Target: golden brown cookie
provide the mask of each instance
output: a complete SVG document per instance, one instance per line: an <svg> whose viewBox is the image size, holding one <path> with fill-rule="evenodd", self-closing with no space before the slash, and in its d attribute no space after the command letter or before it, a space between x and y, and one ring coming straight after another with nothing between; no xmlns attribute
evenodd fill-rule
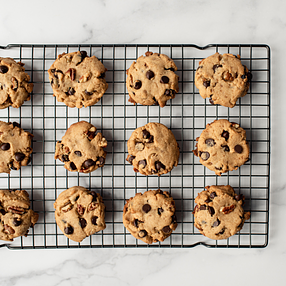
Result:
<svg viewBox="0 0 286 286"><path fill-rule="evenodd" d="M21 129L19 124L17 122L9 123L4 122L0 120L0 173L10 173L10 170L19 170L21 166L27 166L31 160L30 155L32 152L31 144L33 135L30 133Z"/></svg>
<svg viewBox="0 0 286 286"><path fill-rule="evenodd" d="M107 142L100 132L96 133L96 127L89 123L85 121L80 121L80 122L72 124L68 129L62 139L56 143L55 159L59 159L60 161L64 162L64 166L67 170L71 171L75 171L84 173L88 173L94 171L99 167L103 167L105 163L106 153L103 149L107 146Z"/></svg>
<svg viewBox="0 0 286 286"><path fill-rule="evenodd" d="M217 104L228 107L235 107L237 99L246 95L249 88L249 82L252 77L246 66L242 65L240 60L240 56L236 56L232 54L222 54L217 53L200 61L199 66L197 69L195 77L195 84L199 91L200 95L204 98L210 98L210 104Z"/></svg>
<svg viewBox="0 0 286 286"><path fill-rule="evenodd" d="M27 236L29 227L33 227L38 219L38 214L30 209L30 202L28 193L24 190L17 190L13 191L5 190L0 190L0 239L7 241L13 241L14 238L21 236Z"/></svg>
<svg viewBox="0 0 286 286"><path fill-rule="evenodd" d="M250 218L250 213L243 210L244 196L236 194L231 186L214 186L207 186L205 191L200 192L195 200L196 206L193 212L195 219L195 226L200 232L202 234L209 238L217 240L226 239L241 230L246 220Z"/></svg>
<svg viewBox="0 0 286 286"><path fill-rule="evenodd" d="M105 80L105 75L106 69L104 66L95 56L89 57L85 51L79 51L66 54L66 53L59 55L56 61L52 65L48 71L51 84L54 94L59 102L64 102L67 106L81 108L93 105L98 102L108 88L108 85Z"/></svg>
<svg viewBox="0 0 286 286"><path fill-rule="evenodd" d="M30 78L28 74L26 73L24 68L24 64L20 62L17 63L14 59L10 58L4 58L0 57L0 109L3 109L9 106L13 107L18 108L26 101L30 100L30 94L33 89L33 83L29 83Z"/></svg>
<svg viewBox="0 0 286 286"><path fill-rule="evenodd" d="M220 176L223 173L237 169L246 162L249 160L249 146L246 140L246 131L236 123L232 123L224 119L219 120L215 120L212 124L207 124L206 128L197 139L196 150L193 150L193 153L200 158L200 163Z"/></svg>
<svg viewBox="0 0 286 286"><path fill-rule="evenodd" d="M128 141L128 155L126 160L133 165L135 172L139 172L144 175L161 175L170 172L174 166L177 166L179 158L179 146L172 132L165 125L158 123L152 123L145 124L145 126L137 128L132 134Z"/></svg>
<svg viewBox="0 0 286 286"><path fill-rule="evenodd" d="M54 204L56 222L59 227L64 234L70 239L77 242L81 242L85 238L106 228L105 221L105 206L100 195L100 194L88 190L83 187L78 186L74 186L62 192L58 197Z"/></svg>
<svg viewBox="0 0 286 286"><path fill-rule="evenodd" d="M165 106L167 101L175 97L175 94L179 92L178 81L178 76L173 72L178 70L173 60L163 54L154 53L146 51L145 56L140 56L130 67L127 71L127 87L130 97L129 101L133 103L139 103L143 105L150 105L159 104L161 108Z"/></svg>
<svg viewBox="0 0 286 286"><path fill-rule="evenodd" d="M175 202L168 192L159 190L150 190L143 193L138 193L127 201L124 207L123 214L123 224L132 235L137 239L139 239L149 244L160 241L164 241L176 229L177 225L175 210Z"/></svg>

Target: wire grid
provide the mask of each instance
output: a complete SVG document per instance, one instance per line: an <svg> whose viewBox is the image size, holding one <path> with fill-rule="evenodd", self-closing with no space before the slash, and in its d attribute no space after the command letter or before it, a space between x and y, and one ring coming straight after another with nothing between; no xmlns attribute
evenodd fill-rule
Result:
<svg viewBox="0 0 286 286"><path fill-rule="evenodd" d="M16 238L12 243L0 244L11 249L65 248L148 247L192 247L198 245L204 245L209 247L242 248L265 247L268 242L269 220L270 129L270 48L265 45L210 45L203 47L192 45L9 45L1 48L1 56L13 58L24 63L26 70L35 86L31 99L18 109L8 108L0 111L0 120L20 123L22 128L34 134L32 164L10 174L0 174L1 189L26 189L30 195L31 206L39 215L39 220L27 237ZM110 88L98 103L93 106L80 109L68 107L56 101L49 82L47 71L59 54L78 50L84 50L100 59L108 70L105 75ZM245 210L251 212L251 217L239 233L225 240L211 240L201 235L195 227L192 212L195 206L194 199L206 185L223 185L230 184L238 192L246 196ZM166 54L174 60L178 68L180 93L164 107L135 105L128 102L128 93L125 86L126 70L137 58L148 50ZM253 75L248 95L238 100L237 105L232 109L221 106L214 106L200 96L194 84L194 76L200 60L216 52L239 54L243 63L249 68ZM134 238L124 227L122 221L122 212L125 200L140 192L158 188L169 191L175 200L177 212L178 227L166 241L148 245ZM238 123L245 129L251 152L250 156L251 160L237 170L230 172L219 177L200 164L198 159L191 151L195 149L196 139L208 123L221 118ZM127 142L133 130L149 122L160 122L172 130L180 146L180 155L179 164L169 173L160 177L154 176L145 176L135 173L132 166L125 160L127 156ZM57 197L63 190L77 185L100 192L106 205L106 229L87 238L80 243L73 242L65 237L55 223L53 203ZM85 120L95 125L108 141L106 165L89 174L68 172L60 161L53 160L56 141L60 140L69 126L81 120Z"/></svg>

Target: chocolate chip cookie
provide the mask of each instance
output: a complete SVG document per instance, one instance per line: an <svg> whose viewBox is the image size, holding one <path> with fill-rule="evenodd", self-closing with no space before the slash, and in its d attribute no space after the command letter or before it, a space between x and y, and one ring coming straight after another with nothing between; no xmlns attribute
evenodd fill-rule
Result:
<svg viewBox="0 0 286 286"><path fill-rule="evenodd" d="M19 170L21 166L27 166L31 160L30 155L32 152L31 144L33 135L30 133L21 129L19 124L17 122L9 123L4 122L0 120L0 173L10 173L10 170Z"/></svg>
<svg viewBox="0 0 286 286"><path fill-rule="evenodd" d="M178 76L173 72L178 70L173 60L163 54L149 52L145 52L145 56L140 56L130 67L127 71L127 87L130 97L129 101L133 103L139 103L143 105L150 105L159 104L161 108L165 106L167 101L175 97L175 94L179 92L178 81Z"/></svg>
<svg viewBox="0 0 286 286"><path fill-rule="evenodd" d="M127 143L129 153L126 160L133 165L135 172L139 172L144 175L161 175L170 172L174 166L177 166L179 158L179 146L172 132L167 127L162 124L153 122L145 125L145 126L137 128L132 134Z"/></svg>
<svg viewBox="0 0 286 286"><path fill-rule="evenodd" d="M206 128L197 139L196 149L192 152L200 158L200 163L220 176L223 173L237 169L246 162L249 160L249 146L246 140L246 132L240 125L221 118L220 120L215 120L212 124L207 124Z"/></svg>
<svg viewBox="0 0 286 286"><path fill-rule="evenodd" d="M30 100L30 94L33 89L33 83L29 83L30 79L29 75L25 71L23 63L19 62L17 63L14 59L10 58L4 58L0 57L0 109L3 109L9 106L13 107L18 108L26 101Z"/></svg>
<svg viewBox="0 0 286 286"><path fill-rule="evenodd" d="M56 222L58 226L64 234L66 236L73 241L80 242L85 238L106 228L105 221L105 206L100 195L94 191L90 191L81 186L74 186L62 192L58 197L54 204Z"/></svg>
<svg viewBox="0 0 286 286"><path fill-rule="evenodd" d="M240 59L240 55L236 56L232 54L222 54L217 53L200 61L199 66L197 69L195 77L195 84L198 89L200 94L204 99L208 97L211 104L217 104L231 108L235 106L237 99L246 95L249 88L249 81L251 80L252 76L246 66L242 65Z"/></svg>
<svg viewBox="0 0 286 286"><path fill-rule="evenodd" d="M80 122L72 124L68 129L62 139L56 143L55 159L59 159L60 161L64 162L64 166L67 170L71 171L75 171L85 173L89 173L95 170L99 167L103 167L105 163L106 153L103 148L107 146L107 142L100 132L96 133L97 129L91 124L85 121L80 121Z"/></svg>
<svg viewBox="0 0 286 286"><path fill-rule="evenodd" d="M175 202L168 192L159 190L150 190L143 193L138 193L127 201L124 207L123 214L123 224L132 235L137 239L139 239L149 244L160 241L164 241L176 229L177 225L175 210Z"/></svg>
<svg viewBox="0 0 286 286"><path fill-rule="evenodd" d="M21 236L27 236L29 227L33 227L38 219L38 214L30 209L30 202L28 193L24 190L17 190L13 191L5 190L0 190L0 240L11 241L15 238Z"/></svg>
<svg viewBox="0 0 286 286"><path fill-rule="evenodd" d="M105 75L106 69L104 66L95 56L89 57L86 51L79 51L66 54L66 53L61 54L48 70L50 82L53 89L54 94L59 102L64 102L67 106L81 108L93 105L98 102L108 88L108 85L105 80Z"/></svg>
<svg viewBox="0 0 286 286"><path fill-rule="evenodd" d="M250 218L250 213L243 210L244 196L236 194L231 186L216 186L207 186L205 191L200 192L195 200L196 205L193 212L195 219L195 226L200 232L202 234L209 238L217 240L226 239L235 234L242 229L244 222Z"/></svg>

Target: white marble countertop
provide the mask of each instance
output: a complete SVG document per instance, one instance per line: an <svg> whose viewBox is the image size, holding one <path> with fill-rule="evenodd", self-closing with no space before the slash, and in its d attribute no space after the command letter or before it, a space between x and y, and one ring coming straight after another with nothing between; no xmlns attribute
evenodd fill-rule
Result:
<svg viewBox="0 0 286 286"><path fill-rule="evenodd" d="M88 1L23 1L15 0L1 3L0 32L2 46L15 43L74 43L78 44L89 43L95 44L118 43L196 44L201 46L211 43L251 43L268 44L272 51L272 79L271 102L272 106L271 149L270 227L269 246L261 249L210 249L200 246L189 249L116 249L16 250L0 249L0 285L47 285L51 286L78 285L188 285L195 283L210 285L228 284L233 285L274 285L283 282L286 257L284 219L286 204L286 183L285 168L282 163L285 158L284 143L285 135L283 123L286 118L284 108L286 101L282 69L286 66L286 59L284 55L286 22L285 18L286 2L281 0L217 1L148 1L118 1L114 0Z"/></svg>

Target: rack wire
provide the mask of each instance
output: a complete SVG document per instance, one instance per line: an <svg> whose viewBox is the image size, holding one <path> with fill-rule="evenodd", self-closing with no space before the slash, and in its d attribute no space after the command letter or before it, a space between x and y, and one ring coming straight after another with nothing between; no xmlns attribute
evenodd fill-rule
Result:
<svg viewBox="0 0 286 286"><path fill-rule="evenodd" d="M181 248L201 245L217 248L259 248L267 246L269 229L270 141L270 47L266 45L214 44L203 47L191 45L48 45L13 44L0 48L0 56L13 58L24 63L26 70L35 86L31 99L18 109L10 107L0 111L0 120L20 123L22 128L34 134L32 164L10 174L0 174L1 189L24 189L28 191L31 201L31 206L39 215L39 220L27 237L16 238L12 243L1 242L0 247L5 246L10 249L91 248L167 248ZM105 75L110 88L98 103L93 106L80 109L68 107L62 103L57 102L50 85L47 71L59 54L78 50L84 50L100 59L108 70ZM251 212L251 217L239 233L225 240L211 240L201 235L195 227L192 212L195 205L194 200L196 196L205 186L214 184L230 184L237 193L242 193L246 198L244 209ZM253 76L248 94L237 101L237 105L232 109L220 106L213 106L206 100L202 99L194 85L194 76L200 60L216 52L239 54L243 63L249 68ZM175 200L177 212L178 226L171 236L163 242L149 245L135 239L124 227L122 221L122 212L125 200L139 192L158 188L169 191ZM137 58L148 50L166 54L175 61L178 69L180 91L165 107L134 105L129 102L125 83L126 79L126 70ZM251 152L250 156L251 160L237 170L230 172L219 177L201 165L192 152L195 147L196 139L208 123L221 118L238 123L245 129ZM73 242L65 237L55 223L53 204L57 196L64 190L77 184L101 193L106 206L106 229L87 238L81 243ZM161 122L172 130L180 146L180 155L179 164L169 173L160 177L137 174L126 160L127 154L127 142L133 130L149 122ZM106 163L104 167L88 174L68 172L59 161L54 161L55 142L61 139L70 124L81 120L91 121L106 138L108 142Z"/></svg>

